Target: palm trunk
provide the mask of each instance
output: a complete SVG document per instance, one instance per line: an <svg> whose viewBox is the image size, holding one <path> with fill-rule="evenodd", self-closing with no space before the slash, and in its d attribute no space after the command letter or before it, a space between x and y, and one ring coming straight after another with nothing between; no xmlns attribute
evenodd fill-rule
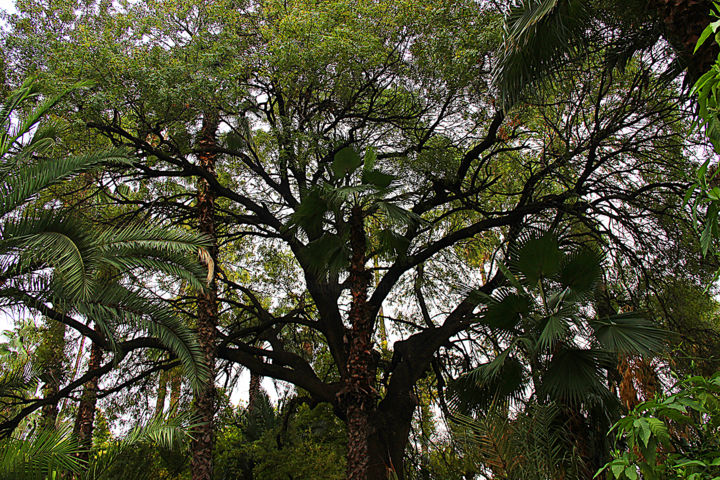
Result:
<svg viewBox="0 0 720 480"><path fill-rule="evenodd" d="M176 411L178 407L179 402L181 393L182 383L181 369L178 367L174 367L170 372L170 411Z"/></svg>
<svg viewBox="0 0 720 480"><path fill-rule="evenodd" d="M215 387L216 327L218 320L217 287L214 271L214 263L207 262L211 273L209 277L210 281L205 291L198 294L197 319L198 338L210 373L208 384L195 394L195 410L201 423L194 433L192 448L193 453L191 467L193 480L211 480L213 472L212 456L213 452L213 421L215 406ZM212 151L216 145L218 122L217 115L213 113L205 115L198 144L201 151L198 157L201 168L214 176L217 154ZM198 230L214 240L216 234L214 212L216 194L206 180L201 178L198 183L197 205L198 211ZM210 251L212 262L217 262L218 252L216 241Z"/></svg>
<svg viewBox="0 0 720 480"><path fill-rule="evenodd" d="M86 462L89 460L89 452L92 446L93 427L95 418L95 413L97 401L97 393L99 381L99 375L85 383L82 396L80 401L74 429L74 432L81 450L77 457ZM103 353L101 347L94 342L91 345L91 351L88 366L88 371L94 370L101 367Z"/></svg>
<svg viewBox="0 0 720 480"><path fill-rule="evenodd" d="M367 303L367 292L370 279L369 273L365 268L367 247L365 238L363 213L361 207L356 206L351 209L350 224L350 241L352 254L349 281L352 300L349 316L351 326L347 367L341 398L341 404L346 416L348 435L347 476L349 480L368 480L369 476L370 455L369 440L372 433L370 421L371 415L375 408L374 374L372 352L372 329L373 323L368 314Z"/></svg>
<svg viewBox="0 0 720 480"><path fill-rule="evenodd" d="M162 416L164 412L164 408L167 394L167 372L163 370L160 373L158 379L158 392L156 401L155 414L157 417Z"/></svg>
<svg viewBox="0 0 720 480"><path fill-rule="evenodd" d="M258 374L251 372L249 387L249 394L248 405L247 409L248 413L252 413L256 408L258 399L261 393L261 378Z"/></svg>
<svg viewBox="0 0 720 480"><path fill-rule="evenodd" d="M658 17L664 23L665 37L687 67L688 77L687 81L691 85L703 74L708 71L715 61L718 51L718 46L709 40L694 54L695 46L700 35L708 24L713 20L710 14L712 6L712 0L649 0L649 6L655 9Z"/></svg>
<svg viewBox="0 0 720 480"><path fill-rule="evenodd" d="M44 381L43 392L45 398L56 395L64 378L65 346L65 333L66 329L64 324L57 322L48 321L49 325L47 330L43 336L41 347L41 363L44 370L42 377ZM42 407L42 423L45 429L55 429L59 412L59 403L52 403Z"/></svg>

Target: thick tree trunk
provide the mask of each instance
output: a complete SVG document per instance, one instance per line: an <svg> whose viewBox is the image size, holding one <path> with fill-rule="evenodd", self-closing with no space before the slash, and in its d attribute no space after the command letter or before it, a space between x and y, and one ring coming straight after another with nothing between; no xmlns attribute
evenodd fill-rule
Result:
<svg viewBox="0 0 720 480"><path fill-rule="evenodd" d="M208 287L198 295L197 320L198 337L210 374L210 379L207 385L195 395L195 410L202 425L195 430L192 445L193 455L191 465L193 480L211 480L213 471L212 457L213 453L213 420L215 408L215 389L216 327L218 319L217 286L214 271L214 263L219 255L216 242L209 253L213 262L208 262L208 267L212 273ZM197 197L198 219L198 230L214 239L216 234L214 212L216 195L206 180L200 178ZM198 158L201 167L211 174L215 175L216 154L212 151L215 146L218 123L217 114L213 113L205 115L198 144L201 151Z"/></svg>
<svg viewBox="0 0 720 480"><path fill-rule="evenodd" d="M404 455L408 440L413 413L417 403L412 396L408 395L402 405L397 402L392 402L390 406L387 399L382 402L372 416L371 431L369 439L369 460L367 478L372 480L379 479L386 480L392 472L398 480L404 479Z"/></svg>
<svg viewBox="0 0 720 480"><path fill-rule="evenodd" d="M709 40L694 54L695 46L703 30L712 20L710 14L712 6L712 0L649 0L649 6L655 9L664 26L665 37L676 52L687 69L688 76L687 81L691 85L713 65L718 53L718 48L713 41Z"/></svg>
<svg viewBox="0 0 720 480"><path fill-rule="evenodd" d="M343 381L344 385L340 396L341 406L345 413L348 433L347 480L368 480L370 460L369 440L372 433L370 421L370 416L375 410L376 392L373 386L375 382L374 362L372 355L372 336L373 322L368 314L367 301L367 293L370 277L365 267L367 246L364 230L364 221L362 207L356 206L351 209L350 222L350 241L352 254L349 279L352 300L349 316L350 323L352 327L349 333L349 353L347 363L347 372Z"/></svg>
<svg viewBox="0 0 720 480"><path fill-rule="evenodd" d="M92 446L93 425L94 425L99 377L95 377L84 384L82 396L79 405L78 411L74 428L74 432L81 450L77 457L86 462L89 460L89 452ZM101 347L97 344L93 342L91 345L90 358L88 364L88 371L98 369L101 367L103 353Z"/></svg>

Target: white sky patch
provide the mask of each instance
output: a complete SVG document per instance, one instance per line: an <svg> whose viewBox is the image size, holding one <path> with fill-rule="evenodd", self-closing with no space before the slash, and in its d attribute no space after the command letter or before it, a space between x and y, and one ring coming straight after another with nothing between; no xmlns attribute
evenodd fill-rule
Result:
<svg viewBox="0 0 720 480"><path fill-rule="evenodd" d="M10 13L12 13L16 12L15 4L15 0L0 0L0 9L1 9Z"/></svg>

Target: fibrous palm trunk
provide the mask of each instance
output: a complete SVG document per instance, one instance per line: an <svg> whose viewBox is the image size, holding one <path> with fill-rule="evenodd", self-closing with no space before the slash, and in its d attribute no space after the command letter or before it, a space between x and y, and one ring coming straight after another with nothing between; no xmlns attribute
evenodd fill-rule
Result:
<svg viewBox="0 0 720 480"><path fill-rule="evenodd" d="M372 433L371 428L370 417L375 408L374 372L372 353L372 335L373 323L368 313L367 302L367 294L370 277L365 267L366 259L366 242L362 207L356 206L351 209L350 222L350 244L352 252L349 281L352 300L349 316L351 326L346 374L343 380L343 390L341 394L341 403L346 415L348 434L347 479L352 480L367 480L370 460L369 440Z"/></svg>
<svg viewBox="0 0 720 480"><path fill-rule="evenodd" d="M65 333L66 329L64 324L50 321L48 328L43 336L41 346L41 363L44 371L41 377L44 381L43 394L45 398L51 397L57 394L64 377L65 345ZM46 405L42 408L42 423L45 429L55 429L59 412L58 403L54 402Z"/></svg>
<svg viewBox="0 0 720 480"><path fill-rule="evenodd" d="M89 459L89 452L92 445L93 425L94 425L98 386L100 377L96 376L84 384L82 397L79 404L78 411L74 428L74 433L77 439L80 450L78 457L86 463ZM88 365L88 371L99 369L101 366L103 353L101 348L97 343L93 342L91 346L91 350Z"/></svg>
<svg viewBox="0 0 720 480"><path fill-rule="evenodd" d="M209 381L195 396L195 409L201 424L195 431L192 446L193 453L191 467L193 480L211 480L213 469L212 461L213 445L213 421L215 406L215 387L216 327L218 319L217 290L214 263L217 259L218 249L215 240L215 208L216 194L206 179L201 178L198 183L197 203L199 231L213 239L213 245L210 250L210 260L206 260L209 271L209 283L205 291L198 294L197 315L198 338L209 370ZM200 152L198 158L200 166L210 175L214 175L217 155L214 151L217 143L218 118L216 113L211 113L204 116L198 144Z"/></svg>
<svg viewBox="0 0 720 480"><path fill-rule="evenodd" d="M248 405L247 409L248 413L252 413L255 409L257 405L258 400L261 394L261 378L258 374L251 372L250 376L249 389L249 396Z"/></svg>

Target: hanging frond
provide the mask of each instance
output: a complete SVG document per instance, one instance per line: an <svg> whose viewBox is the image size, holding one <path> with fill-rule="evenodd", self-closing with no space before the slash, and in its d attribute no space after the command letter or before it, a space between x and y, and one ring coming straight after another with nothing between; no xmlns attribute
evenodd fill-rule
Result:
<svg viewBox="0 0 720 480"><path fill-rule="evenodd" d="M594 17L589 1L583 0L519 0L511 8L506 21L506 33L496 68L494 82L500 91L505 108L512 106L528 88L553 78L561 61L577 56L586 51L589 41L589 33Z"/></svg>
<svg viewBox="0 0 720 480"><path fill-rule="evenodd" d="M627 313L592 321L591 325L594 330L596 338L605 349L614 352L632 355L654 355L662 352L667 343L669 332L659 328L650 321L634 312Z"/></svg>

